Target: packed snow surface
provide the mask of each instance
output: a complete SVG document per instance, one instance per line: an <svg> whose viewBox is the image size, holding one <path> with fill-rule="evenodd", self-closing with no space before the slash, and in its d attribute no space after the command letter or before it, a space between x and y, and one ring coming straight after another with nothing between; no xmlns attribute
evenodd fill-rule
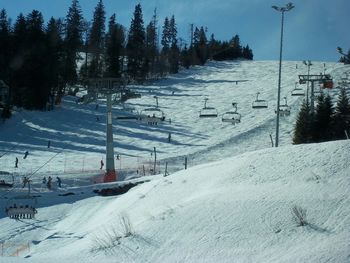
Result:
<svg viewBox="0 0 350 263"><path fill-rule="evenodd" d="M0 125L0 176L7 181L13 177L15 188L0 190L0 222L1 262L163 262L350 262L350 163L349 140L305 145L292 145L293 127L303 98L290 95L295 86L306 91L306 85L296 84L299 74L306 74L307 68L300 62L283 62L281 94L281 103L287 102L291 109L291 114L280 118L279 148L271 147L275 139L278 61L241 61L236 62L209 62L205 67L196 67L143 86L132 86L133 90L142 94L141 98L128 100L126 104L113 106L115 161L120 180L116 183L93 184L101 173L100 160L105 158L106 105L104 97L90 104L79 104L76 97L66 96L60 106L49 112L34 112L17 109L12 118ZM119 120L116 116L135 115L150 107L156 107L156 97L160 108L166 116L165 121L154 125L134 120ZM5 216L5 207L21 202L38 207L35 219L11 219ZM315 63L311 68L311 74L330 73L337 84L350 69L337 63ZM126 193L114 196L99 196L93 190L136 184ZM241 123L234 124L222 122L223 113L234 110L231 103L237 103L237 111L241 116ZM51 191L41 182L44 177L62 178L61 189L54 183ZM217 112L219 117L200 118L199 114L204 107L204 98L208 98L206 107ZM292 212L294 207L304 212L305 225L300 227ZM24 175L31 179L31 199L24 199L28 189L20 183ZM258 99L268 103L267 109L253 109L251 104ZM157 175L150 175L155 148L157 157ZM335 101L340 90L334 88L329 93ZM15 157L20 161L15 169ZM164 176L166 164L169 175ZM25 150L30 153L23 159ZM187 169L183 169L186 157Z"/></svg>

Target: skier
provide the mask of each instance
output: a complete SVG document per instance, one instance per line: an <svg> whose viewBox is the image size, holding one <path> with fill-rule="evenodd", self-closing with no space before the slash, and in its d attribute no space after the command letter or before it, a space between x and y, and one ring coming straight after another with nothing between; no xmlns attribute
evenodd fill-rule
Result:
<svg viewBox="0 0 350 263"><path fill-rule="evenodd" d="M29 179L25 176L23 179L23 184L22 188L24 188L29 181Z"/></svg>
<svg viewBox="0 0 350 263"><path fill-rule="evenodd" d="M168 137L168 141L170 144L171 140L171 133L169 131Z"/></svg>
<svg viewBox="0 0 350 263"><path fill-rule="evenodd" d="M57 184L60 189L61 187L61 178L60 177L56 177L57 181Z"/></svg>
<svg viewBox="0 0 350 263"><path fill-rule="evenodd" d="M24 155L23 159L26 159L29 153L27 150Z"/></svg>
<svg viewBox="0 0 350 263"><path fill-rule="evenodd" d="M104 165L104 163L102 159L101 158L101 163L100 161L101 165L100 170L102 170Z"/></svg>
<svg viewBox="0 0 350 263"><path fill-rule="evenodd" d="M18 158L16 156L15 164L15 168L18 168Z"/></svg>
<svg viewBox="0 0 350 263"><path fill-rule="evenodd" d="M51 189L52 183L52 179L50 175L48 178L47 185L47 187L50 191Z"/></svg>
<svg viewBox="0 0 350 263"><path fill-rule="evenodd" d="M45 183L46 185L47 181L46 177L43 177L42 182L44 185Z"/></svg>

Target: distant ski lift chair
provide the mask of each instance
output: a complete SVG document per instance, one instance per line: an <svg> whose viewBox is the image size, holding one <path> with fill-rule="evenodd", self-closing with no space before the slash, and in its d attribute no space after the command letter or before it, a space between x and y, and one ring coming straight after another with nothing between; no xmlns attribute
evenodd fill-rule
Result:
<svg viewBox="0 0 350 263"><path fill-rule="evenodd" d="M30 181L28 181L28 193L27 195L17 196L10 199L7 204L5 208L5 211L8 217L12 219L33 219L35 218L35 214L37 214L36 206L37 202L36 197L30 195Z"/></svg>
<svg viewBox="0 0 350 263"><path fill-rule="evenodd" d="M290 114L291 108L292 107L288 106L287 102L287 98L285 96L284 98L284 104L281 104L279 107L279 115L282 116L289 116ZM275 109L275 113L277 113L276 111Z"/></svg>
<svg viewBox="0 0 350 263"><path fill-rule="evenodd" d="M257 92L256 99L252 104L252 108L255 109L259 109L268 108L268 102L265 100L260 99L258 98L260 93L261 92Z"/></svg>
<svg viewBox="0 0 350 263"><path fill-rule="evenodd" d="M205 98L204 101L205 101L204 104L204 109L203 107L200 111L199 117L201 118L205 118L216 117L218 116L218 110L217 112L216 108L212 107L207 107L206 104L208 100L208 98Z"/></svg>
<svg viewBox="0 0 350 263"><path fill-rule="evenodd" d="M228 122L233 124L240 123L241 117L241 116L237 111L237 103L232 103L232 105L234 109L233 111L229 111L223 114L222 117L222 122Z"/></svg>
<svg viewBox="0 0 350 263"><path fill-rule="evenodd" d="M299 88L297 88L297 86L298 82L295 82L295 88L292 90L291 95L294 96L305 96L305 93L303 89Z"/></svg>
<svg viewBox="0 0 350 263"><path fill-rule="evenodd" d="M3 180L0 180L0 188L9 188L13 187L13 183L8 183Z"/></svg>
<svg viewBox="0 0 350 263"><path fill-rule="evenodd" d="M158 108L147 108L143 110L142 110L140 114L140 119L146 122L151 125L157 125L159 121L163 121L165 120L165 116L163 111Z"/></svg>

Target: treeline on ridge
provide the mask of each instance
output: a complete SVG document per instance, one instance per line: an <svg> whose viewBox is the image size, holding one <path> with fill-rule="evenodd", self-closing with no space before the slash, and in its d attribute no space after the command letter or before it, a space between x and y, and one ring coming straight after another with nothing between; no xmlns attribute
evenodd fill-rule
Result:
<svg viewBox="0 0 350 263"><path fill-rule="evenodd" d="M239 58L248 59L253 59L253 53L249 46L242 46L238 34L228 41L217 41L212 33L208 40L206 28L202 26L194 28L189 45L185 43L178 37L176 21L174 15L166 17L162 25L158 27L158 17L155 9L151 22L145 25L140 4L136 5L129 29L118 23L114 13L107 21L103 1L99 0L95 8L91 23L85 20L78 0L73 0L65 18L51 18L46 25L42 14L39 10L34 10L26 16L20 13L12 25L5 9L0 10L0 74L0 78L10 89L5 108L9 109L13 106L29 109L42 110L47 109L48 103L59 103L62 96L72 86L78 84L84 84L88 78L107 77L126 77L133 82L142 83L146 80L160 78L170 73L177 73L181 67L188 68L194 65L204 65L208 59L221 60L230 60Z"/></svg>

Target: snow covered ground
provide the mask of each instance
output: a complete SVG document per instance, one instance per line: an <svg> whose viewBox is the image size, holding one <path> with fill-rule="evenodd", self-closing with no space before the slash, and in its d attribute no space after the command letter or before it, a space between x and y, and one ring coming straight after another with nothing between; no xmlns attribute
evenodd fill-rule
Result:
<svg viewBox="0 0 350 263"><path fill-rule="evenodd" d="M278 61L240 61L236 62L210 62L204 67L196 67L145 86L132 87L142 94L141 98L129 100L126 107L133 108L135 113L156 105L154 95L158 97L159 108L166 114L166 121L154 127L135 121L121 121L114 118L114 133L115 153L120 155L120 160L116 160L116 169L122 168L121 179L136 178L132 182L147 181L136 186L123 195L108 197L97 196L92 190L117 185L113 184L92 184L94 177L100 174L100 160L105 157L105 101L101 98L97 104L77 104L75 97L65 97L61 106L50 112L17 111L11 119L0 125L0 170L14 175L16 186L13 190L0 190L0 222L1 262L21 262L23 257L28 262L182 262L350 262L350 202L348 190L350 185L350 142L342 141L296 146L291 145L294 123L303 98L290 96L299 74L306 74L307 68L300 62L283 62L281 97L286 96L291 109L291 115L280 118L280 148L271 148L270 133L274 139L276 114ZM15 196L26 193L20 184L21 177L26 175L32 179L32 194L36 196L37 215L35 220L14 220L6 217L4 208L13 202ZM332 75L337 84L350 68L338 63L320 63L314 62L310 74L325 72ZM140 167L152 161L155 146L161 174L154 176L143 176ZM237 103L242 122L235 125L221 122L222 114L232 110L232 102ZM63 188L50 191L41 182L42 178L49 175L63 178ZM296 206L305 209L308 226L298 227L290 211ZM204 106L205 97L208 107L216 107L218 118L199 118L199 112ZM259 99L268 101L268 109L253 109L251 105L260 91ZM120 105L113 108L113 117L124 114ZM163 176L166 161L170 174L167 178ZM339 90L334 89L330 93L335 100ZM183 170L186 156L189 169ZM16 156L19 160L18 168L14 168ZM23 159L24 151L29 151L28 157ZM117 184L126 184L130 181L123 181ZM0 175L7 180L9 175ZM171 132L171 143L167 141Z"/></svg>

